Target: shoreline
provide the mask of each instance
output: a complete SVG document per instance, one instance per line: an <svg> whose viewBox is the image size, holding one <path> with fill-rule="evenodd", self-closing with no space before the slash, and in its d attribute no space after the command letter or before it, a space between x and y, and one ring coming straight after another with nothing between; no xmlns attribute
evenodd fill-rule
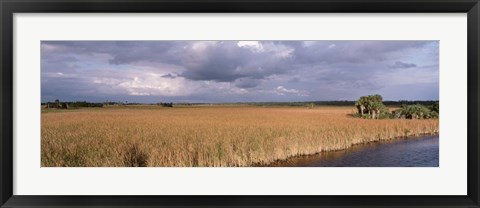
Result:
<svg viewBox="0 0 480 208"><path fill-rule="evenodd" d="M434 132L436 133L423 133L405 136L399 136L387 139L375 140L368 142L359 143L355 143L350 146L346 148L341 149L331 150L322 151L311 154L305 154L293 156L289 157L285 159L279 159L269 163L265 164L261 164L257 163L249 167L285 167L283 166L275 166L275 164L284 163L288 161L293 159L297 159L303 157L307 157L316 156L323 153L336 152L340 151L344 151L356 146L371 144L387 142L399 141L404 140L416 139L427 136L439 136L439 132Z"/></svg>

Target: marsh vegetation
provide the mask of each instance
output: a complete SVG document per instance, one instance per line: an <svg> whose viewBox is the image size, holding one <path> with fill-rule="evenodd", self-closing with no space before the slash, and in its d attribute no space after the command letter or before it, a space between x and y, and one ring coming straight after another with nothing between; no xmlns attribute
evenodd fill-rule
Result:
<svg viewBox="0 0 480 208"><path fill-rule="evenodd" d="M41 166L46 167L132 167L140 166L161 167L229 167L266 165L275 161L301 155L308 155L326 151L345 149L357 144L395 139L401 137L429 134L439 134L439 119L362 119L351 116L358 110L353 106L251 106L245 105L215 106L184 106L164 107L160 105L133 105L131 106L108 106L100 108L81 108L73 110L53 109L42 109L41 124ZM391 111L399 108L387 108Z"/></svg>

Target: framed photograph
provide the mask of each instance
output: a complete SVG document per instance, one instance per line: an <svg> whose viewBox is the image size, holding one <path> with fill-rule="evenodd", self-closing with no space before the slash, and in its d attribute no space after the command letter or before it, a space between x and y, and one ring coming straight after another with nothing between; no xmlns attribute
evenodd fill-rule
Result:
<svg viewBox="0 0 480 208"><path fill-rule="evenodd" d="M199 0L171 1L165 0L21 1L1 0L1 104L0 207L332 207L438 207L479 207L479 102L479 0L386 1L356 0L334 1L301 1L279 0L237 1Z"/></svg>

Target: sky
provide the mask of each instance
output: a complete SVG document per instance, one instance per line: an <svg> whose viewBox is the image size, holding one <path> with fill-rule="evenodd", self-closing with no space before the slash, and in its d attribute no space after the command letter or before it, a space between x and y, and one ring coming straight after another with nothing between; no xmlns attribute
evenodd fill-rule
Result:
<svg viewBox="0 0 480 208"><path fill-rule="evenodd" d="M41 41L41 101L46 102L58 99L62 101L79 101L102 102L107 101L138 103L181 102L211 103L218 102L278 102L355 100L364 95L379 94L386 100L439 100L439 41L362 41L356 40L338 41L228 41Z"/></svg>

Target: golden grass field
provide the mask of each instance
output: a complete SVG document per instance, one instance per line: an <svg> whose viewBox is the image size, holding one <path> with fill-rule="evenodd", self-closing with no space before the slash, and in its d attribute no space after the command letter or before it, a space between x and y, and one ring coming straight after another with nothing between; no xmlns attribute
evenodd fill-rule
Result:
<svg viewBox="0 0 480 208"><path fill-rule="evenodd" d="M75 110L52 110L42 109L41 122L41 163L43 167L73 166L78 167L116 167L135 166L176 167L211 166L220 167L265 165L276 160L280 160L295 156L313 154L325 151L344 149L356 144L374 141L393 139L398 137L425 134L437 134L439 130L439 120L413 120L397 119L371 120L355 118L350 115L356 109L352 107L333 107L319 106L313 109L302 107L264 107L230 106L180 107L168 108L153 106L128 106L122 107L86 108Z"/></svg>

